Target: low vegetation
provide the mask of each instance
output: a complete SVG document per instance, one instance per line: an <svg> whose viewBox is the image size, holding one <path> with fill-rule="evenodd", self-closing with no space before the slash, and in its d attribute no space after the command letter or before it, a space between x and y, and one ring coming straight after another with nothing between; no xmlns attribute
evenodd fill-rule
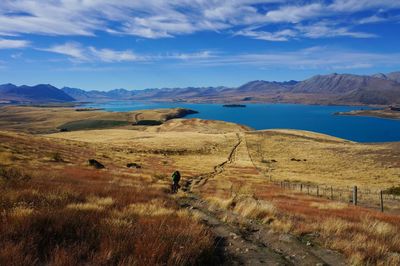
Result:
<svg viewBox="0 0 400 266"><path fill-rule="evenodd" d="M97 265L186 265L209 264L218 260L214 246L214 238L207 228L202 225L189 213L181 210L174 200L168 194L168 182L161 180L154 181L149 175L152 171L145 161L143 175L137 175L124 172L124 164L119 171L111 164L109 159L104 159L109 169L98 170L89 168L86 157L93 153L90 147L77 143L68 143L53 140L46 145L46 140L40 137L32 137L0 132L0 151L14 155L8 166L0 162L0 265L10 264L10 257L14 265L80 265L84 264ZM65 162L60 162L53 157L65 158ZM39 148L36 153L32 153L31 148ZM38 143L44 144L40 150Z"/></svg>
<svg viewBox="0 0 400 266"><path fill-rule="evenodd" d="M155 120L140 120L133 124L134 125L151 126L155 126L160 125L164 122L156 120Z"/></svg>
<svg viewBox="0 0 400 266"><path fill-rule="evenodd" d="M59 126L59 129L65 131L87 130L96 129L108 128L124 126L129 125L128 121L106 120L80 120L78 121L74 121L63 124Z"/></svg>
<svg viewBox="0 0 400 266"><path fill-rule="evenodd" d="M394 186L389 188L385 190L384 189L384 193L394 195L400 195L400 186Z"/></svg>

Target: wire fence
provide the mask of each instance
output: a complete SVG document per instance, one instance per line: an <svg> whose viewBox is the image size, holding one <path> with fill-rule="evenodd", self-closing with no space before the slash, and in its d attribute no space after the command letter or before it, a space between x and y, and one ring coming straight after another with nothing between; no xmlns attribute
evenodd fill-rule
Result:
<svg viewBox="0 0 400 266"><path fill-rule="evenodd" d="M280 186L282 189L286 189L301 193L324 198L336 201L344 202L368 208L376 209L382 212L394 207L400 210L400 195L393 193L389 193L385 190L372 189L368 188L361 188L356 186L350 187L341 187L308 183L304 183L299 181L279 180L274 179L271 172L267 170L264 170L256 164L250 151L247 140L246 142L247 150L254 167L268 179L270 183ZM255 150L258 155L262 154L261 148L258 144ZM259 161L262 161L262 155Z"/></svg>
<svg viewBox="0 0 400 266"><path fill-rule="evenodd" d="M361 189L357 186L344 188L339 188L331 186L297 182L272 180L271 176L269 176L269 181L274 184L281 187L282 189L286 189L310 195L324 198L332 200L344 202L371 208L378 209L383 212L388 207L400 204L400 196L395 194L389 194L382 190Z"/></svg>

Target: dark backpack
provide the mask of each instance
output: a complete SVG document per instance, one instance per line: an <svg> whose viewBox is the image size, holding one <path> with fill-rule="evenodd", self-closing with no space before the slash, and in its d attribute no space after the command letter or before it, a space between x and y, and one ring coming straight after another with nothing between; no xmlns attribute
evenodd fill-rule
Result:
<svg viewBox="0 0 400 266"><path fill-rule="evenodd" d="M175 183L179 182L181 177L180 173L179 171L175 171L172 175L172 178Z"/></svg>

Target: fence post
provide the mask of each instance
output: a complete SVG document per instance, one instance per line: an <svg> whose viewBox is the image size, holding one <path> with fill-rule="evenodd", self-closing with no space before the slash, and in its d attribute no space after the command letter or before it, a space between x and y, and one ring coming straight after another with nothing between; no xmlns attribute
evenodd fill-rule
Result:
<svg viewBox="0 0 400 266"><path fill-rule="evenodd" d="M384 211L383 200L383 192L381 189L380 194L380 207L382 213Z"/></svg>
<svg viewBox="0 0 400 266"><path fill-rule="evenodd" d="M356 205L357 205L357 186L354 186L353 189L353 204Z"/></svg>
<svg viewBox="0 0 400 266"><path fill-rule="evenodd" d="M302 192L303 188L303 184L300 184L300 192Z"/></svg>
<svg viewBox="0 0 400 266"><path fill-rule="evenodd" d="M319 195L319 186L317 184L317 198Z"/></svg>
<svg viewBox="0 0 400 266"><path fill-rule="evenodd" d="M331 193L331 200L333 200L333 189L331 185L330 189Z"/></svg>

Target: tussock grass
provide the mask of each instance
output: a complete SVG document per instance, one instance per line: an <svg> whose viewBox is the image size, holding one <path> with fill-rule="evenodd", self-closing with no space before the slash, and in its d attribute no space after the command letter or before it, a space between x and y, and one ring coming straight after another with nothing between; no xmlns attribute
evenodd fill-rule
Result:
<svg viewBox="0 0 400 266"><path fill-rule="evenodd" d="M266 201L273 202L276 208L274 219L270 225L275 231L284 232L289 232L301 236L310 234L319 236L314 240L321 242L325 246L339 251L347 256L350 264L359 265L398 265L399 261L400 247L400 217L394 215L386 214L338 202L333 202L319 198L309 197L302 194L297 194L283 190L274 186L258 186L254 188L255 196Z"/></svg>
<svg viewBox="0 0 400 266"><path fill-rule="evenodd" d="M316 226L318 231L321 232L326 244L334 248L342 251L349 256L351 262L358 265L366 263L380 264L384 263L388 265L398 265L400 257L392 255L399 254L400 240L398 236L399 232L399 228L389 223L380 221L370 217L364 217L361 222L351 222L341 219L335 218L331 218L324 221L321 224Z"/></svg>
<svg viewBox="0 0 400 266"><path fill-rule="evenodd" d="M228 209L232 206L233 202L233 198L228 198L226 199L217 197L213 196L215 197L207 197L206 199L209 203L212 208L223 209Z"/></svg>
<svg viewBox="0 0 400 266"><path fill-rule="evenodd" d="M27 179L25 173L17 169L3 171L9 180L13 180L13 184L7 183L0 184L0 265L6 265L10 263L25 265L80 265L84 264L97 265L182 265L209 264L214 258L214 239L208 230L186 211L180 211L173 201L162 191L155 189L149 190L133 186L120 186L118 182L109 182L116 179L113 172L96 171L78 167L65 167L58 170L54 168L50 175L47 171L35 170Z"/></svg>
<svg viewBox="0 0 400 266"><path fill-rule="evenodd" d="M236 202L234 207L233 210L244 217L251 219L255 219L260 220L264 222L268 222L275 215L276 211L276 209L274 205L270 202L262 200L257 200L253 198L249 197L248 197L234 201Z"/></svg>
<svg viewBox="0 0 400 266"><path fill-rule="evenodd" d="M129 205L123 212L123 215L127 215L134 214L142 216L159 216L170 215L176 212L176 210L169 208L165 207L159 200L152 200L152 201L145 203L137 203Z"/></svg>

